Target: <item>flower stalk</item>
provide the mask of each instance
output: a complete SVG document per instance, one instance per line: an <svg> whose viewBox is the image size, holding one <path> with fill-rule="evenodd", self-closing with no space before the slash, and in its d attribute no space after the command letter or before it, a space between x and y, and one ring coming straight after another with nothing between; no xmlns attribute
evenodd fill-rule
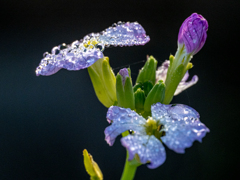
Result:
<svg viewBox="0 0 240 180"><path fill-rule="evenodd" d="M196 13L194 13L186 19L181 26L179 31L178 38L178 49L175 55L175 57L171 55L169 59L170 61L170 66L167 73L166 82L165 80L166 87L165 98L163 103L168 105L171 101L173 97L178 85L184 76L187 70L191 69L193 64L189 63L192 58L192 56L199 52L205 43L207 36L208 24L207 20L200 15Z"/></svg>
<svg viewBox="0 0 240 180"><path fill-rule="evenodd" d="M134 159L130 161L128 160L129 158L129 152L127 151L126 159L124 169L122 175L121 180L130 180L134 179L137 168L137 167L141 165L141 163L137 162L138 161Z"/></svg>

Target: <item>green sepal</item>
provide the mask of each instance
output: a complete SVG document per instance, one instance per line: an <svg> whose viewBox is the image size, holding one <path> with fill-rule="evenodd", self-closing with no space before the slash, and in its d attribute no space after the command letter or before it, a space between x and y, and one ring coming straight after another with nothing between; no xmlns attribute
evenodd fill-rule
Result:
<svg viewBox="0 0 240 180"><path fill-rule="evenodd" d="M88 67L88 72L94 88L95 93L99 100L104 106L109 107L113 105L117 100L116 93L116 80L115 75L110 66L108 57L103 57L105 58L100 59L92 65L93 66Z"/></svg>
<svg viewBox="0 0 240 180"><path fill-rule="evenodd" d="M161 80L157 82L153 87L149 93L145 101L144 108L144 109L146 112L150 112L151 110L151 105L152 105L158 102L162 103L164 99L165 93L165 85L162 80Z"/></svg>
<svg viewBox="0 0 240 180"><path fill-rule="evenodd" d="M141 89L145 92L145 96L147 96L151 89L152 89L153 85L150 81L147 81L143 83L136 83L133 89L135 93L139 88Z"/></svg>
<svg viewBox="0 0 240 180"><path fill-rule="evenodd" d="M169 59L170 63L170 67L172 65L174 60L174 56L172 55L170 55Z"/></svg>
<svg viewBox="0 0 240 180"><path fill-rule="evenodd" d="M193 66L193 64L192 63L188 63L187 68L186 66L186 70L188 70L192 68Z"/></svg>
<svg viewBox="0 0 240 180"><path fill-rule="evenodd" d="M131 84L132 84L131 71L131 69L129 68L127 68L130 80L131 80Z"/></svg>
<svg viewBox="0 0 240 180"><path fill-rule="evenodd" d="M147 96L153 87L153 84L149 81L147 81L143 83L143 89L145 93L145 96Z"/></svg>
<svg viewBox="0 0 240 180"><path fill-rule="evenodd" d="M88 72L90 76L94 89L95 93L99 100L104 106L109 107L112 105L113 105L114 102L110 97L108 93L106 88L102 82L102 79L93 68L89 67L88 70Z"/></svg>
<svg viewBox="0 0 240 180"><path fill-rule="evenodd" d="M179 65L173 73L172 73L170 78L167 78L167 79L165 83L166 85L165 98L163 102L165 104L169 104L171 101L173 97L179 83L182 79L186 72L186 70L183 64Z"/></svg>
<svg viewBox="0 0 240 180"><path fill-rule="evenodd" d="M171 71L173 68L173 64L175 57L172 55L170 55L169 58L170 63L167 73L167 77L170 75Z"/></svg>
<svg viewBox="0 0 240 180"><path fill-rule="evenodd" d="M125 98L124 89L122 81L122 76L119 74L117 74L116 79L116 91L118 106L121 107L125 107Z"/></svg>
<svg viewBox="0 0 240 180"><path fill-rule="evenodd" d="M133 91L136 92L139 88L142 89L143 84L141 83L136 83L134 87L133 86Z"/></svg>
<svg viewBox="0 0 240 180"><path fill-rule="evenodd" d="M143 67L140 71L136 81L136 83L141 83L139 82L145 83L143 82L149 81L153 84L155 84L156 77L156 73L157 61L153 56L150 56Z"/></svg>
<svg viewBox="0 0 240 180"><path fill-rule="evenodd" d="M129 108L133 110L135 109L135 103L133 90L132 83L130 77L126 77L125 86L124 85L125 99L125 108Z"/></svg>
<svg viewBox="0 0 240 180"><path fill-rule="evenodd" d="M141 112L144 110L145 94L144 92L141 88L137 88L139 89L135 91L137 92L134 92L135 102L135 106L136 112L140 113Z"/></svg>
<svg viewBox="0 0 240 180"><path fill-rule="evenodd" d="M111 98L116 99L116 86L115 88L116 80L115 75L110 66L109 62L109 58L107 57L105 57L102 63L102 70L103 78L105 82L105 85L110 94L114 97Z"/></svg>

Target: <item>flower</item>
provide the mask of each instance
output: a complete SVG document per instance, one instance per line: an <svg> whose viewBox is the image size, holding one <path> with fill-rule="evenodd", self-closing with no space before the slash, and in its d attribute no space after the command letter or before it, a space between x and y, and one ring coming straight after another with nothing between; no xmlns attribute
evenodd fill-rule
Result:
<svg viewBox="0 0 240 180"><path fill-rule="evenodd" d="M178 45L184 44L186 48L187 53L192 53L192 55L196 54L203 46L205 43L207 37L208 23L206 19L201 15L196 13L194 13L185 20L180 28L178 36Z"/></svg>
<svg viewBox="0 0 240 180"><path fill-rule="evenodd" d="M190 87L198 82L198 76L196 75L194 75L190 81L186 82L189 76L189 74L187 70L184 76L178 85L176 90L174 94L174 96L178 95L179 94L186 89ZM170 64L170 61L169 60L165 60L160 67L159 66L156 72L156 84L159 80L163 80L165 82L167 76L167 72Z"/></svg>
<svg viewBox="0 0 240 180"><path fill-rule="evenodd" d="M69 70L78 70L87 68L93 64L99 59L103 58L104 56L102 52L105 47L109 47L110 45L117 46L124 46L143 45L147 43L150 39L146 34L145 30L143 28L139 23L135 22L132 23L128 22L127 23L117 22L119 23L114 25L106 29L100 33L92 33L85 36L81 41L75 40L72 44L68 45L64 44L57 46L52 49L51 53L44 53L43 58L40 63L36 70L36 74L37 76L41 75L48 76L53 74L57 72L62 68Z"/></svg>
<svg viewBox="0 0 240 180"><path fill-rule="evenodd" d="M132 130L135 132L120 139L122 144L129 152L129 160L131 160L135 157L141 161L141 163L146 163L151 162L147 166L152 169L157 167L164 163L166 156L165 149L162 143L163 143L169 148L178 153L184 153L186 148L191 147L194 141L197 140L201 142L203 138L209 130L204 124L200 122L198 112L189 106L180 104L174 105L166 105L159 103L157 103L151 107L152 117L149 117L148 120L137 114L136 112L129 109L122 108L115 106L110 107L107 113L107 120L113 123L105 129L105 139L110 146L112 146L117 136L121 133L127 130Z"/></svg>

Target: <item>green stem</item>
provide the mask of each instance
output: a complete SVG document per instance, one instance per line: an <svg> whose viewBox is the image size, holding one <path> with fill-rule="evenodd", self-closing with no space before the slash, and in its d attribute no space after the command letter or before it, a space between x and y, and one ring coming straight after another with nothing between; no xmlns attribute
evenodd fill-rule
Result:
<svg viewBox="0 0 240 180"><path fill-rule="evenodd" d="M127 150L127 155L124 169L121 179L122 180L133 180L138 166L141 164L139 163L134 159L132 161L128 161L129 155L129 154Z"/></svg>
<svg viewBox="0 0 240 180"><path fill-rule="evenodd" d="M141 163L139 163L134 157L134 159L130 161L128 160L129 158L129 152L127 151L125 164L121 179L122 180L132 180L134 178L137 168L137 167L141 165ZM130 132L126 131L122 133L123 138L124 137L130 134L128 133Z"/></svg>

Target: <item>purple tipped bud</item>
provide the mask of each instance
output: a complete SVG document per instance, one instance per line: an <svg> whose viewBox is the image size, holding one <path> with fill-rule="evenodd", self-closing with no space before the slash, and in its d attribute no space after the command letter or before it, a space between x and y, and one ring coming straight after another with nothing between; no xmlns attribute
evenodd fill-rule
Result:
<svg viewBox="0 0 240 180"><path fill-rule="evenodd" d="M187 53L192 53L193 55L197 53L203 46L205 43L207 37L208 23L206 19L202 16L196 13L193 13L192 15L185 20L180 28L178 36L178 42L179 44L183 44L184 42L186 49Z"/></svg>
<svg viewBox="0 0 240 180"><path fill-rule="evenodd" d="M124 87L126 79L128 76L129 78L129 73L127 68L124 68L120 70L119 73L122 77L122 81Z"/></svg>

